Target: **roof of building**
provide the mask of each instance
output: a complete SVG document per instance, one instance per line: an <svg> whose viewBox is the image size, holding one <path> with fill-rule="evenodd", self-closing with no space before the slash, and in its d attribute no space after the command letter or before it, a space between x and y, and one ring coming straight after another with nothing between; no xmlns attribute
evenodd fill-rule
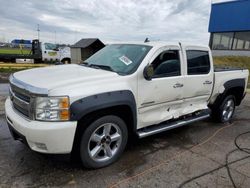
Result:
<svg viewBox="0 0 250 188"><path fill-rule="evenodd" d="M209 27L209 32L220 32L241 31L250 31L250 13L249 9L250 5L250 0L238 0L236 1L231 1L219 3L212 4L212 8L211 13Z"/></svg>
<svg viewBox="0 0 250 188"><path fill-rule="evenodd" d="M71 48L85 48L89 46L98 41L98 42L103 44L104 45L98 38L84 38L78 41L78 42L71 46Z"/></svg>

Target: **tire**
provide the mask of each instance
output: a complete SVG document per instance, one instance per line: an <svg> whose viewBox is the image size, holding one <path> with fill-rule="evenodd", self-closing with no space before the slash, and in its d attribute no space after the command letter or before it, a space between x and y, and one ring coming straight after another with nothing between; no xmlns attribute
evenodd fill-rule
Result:
<svg viewBox="0 0 250 188"><path fill-rule="evenodd" d="M71 63L70 59L66 58L67 59L63 59L62 62L64 64L71 64Z"/></svg>
<svg viewBox="0 0 250 188"><path fill-rule="evenodd" d="M227 95L218 106L213 110L212 114L214 118L217 122L226 123L231 121L234 114L236 104L236 100L234 96L232 95Z"/></svg>
<svg viewBox="0 0 250 188"><path fill-rule="evenodd" d="M91 123L85 130L82 135L80 143L80 158L84 167L89 168L95 169L104 167L109 165L115 162L119 159L125 148L127 143L128 136L128 132L127 127L125 123L122 119L117 116L112 115L108 115L100 118Z"/></svg>

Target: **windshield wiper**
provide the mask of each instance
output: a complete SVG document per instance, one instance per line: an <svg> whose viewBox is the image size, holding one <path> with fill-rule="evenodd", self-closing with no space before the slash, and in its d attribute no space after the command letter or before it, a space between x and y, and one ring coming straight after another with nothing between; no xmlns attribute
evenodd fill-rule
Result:
<svg viewBox="0 0 250 188"><path fill-rule="evenodd" d="M120 75L126 75L123 73L115 71L112 67L111 67L107 65L92 64L89 64L89 63L85 61L80 64L80 65L93 68L100 69L108 71L114 72Z"/></svg>
<svg viewBox="0 0 250 188"><path fill-rule="evenodd" d="M107 65L91 64L89 64L89 68L90 67L106 70L108 71L117 72L113 69L111 69L113 68Z"/></svg>
<svg viewBox="0 0 250 188"><path fill-rule="evenodd" d="M88 68L89 64L89 63L85 61L82 61L80 64L80 65L85 66L87 66Z"/></svg>

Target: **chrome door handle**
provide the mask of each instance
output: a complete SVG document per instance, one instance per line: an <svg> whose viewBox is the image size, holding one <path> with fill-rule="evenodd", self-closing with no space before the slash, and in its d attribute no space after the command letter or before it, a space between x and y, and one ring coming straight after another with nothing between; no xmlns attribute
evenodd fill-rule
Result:
<svg viewBox="0 0 250 188"><path fill-rule="evenodd" d="M203 84L203 85L207 85L212 84L212 81L206 80Z"/></svg>
<svg viewBox="0 0 250 188"><path fill-rule="evenodd" d="M175 88L179 88L185 86L183 84L177 83L173 86Z"/></svg>

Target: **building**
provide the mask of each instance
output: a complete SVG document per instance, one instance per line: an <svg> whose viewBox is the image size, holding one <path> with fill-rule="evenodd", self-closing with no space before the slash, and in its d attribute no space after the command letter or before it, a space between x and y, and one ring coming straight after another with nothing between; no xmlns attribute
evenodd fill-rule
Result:
<svg viewBox="0 0 250 188"><path fill-rule="evenodd" d="M32 48L32 41L30 40L19 39L15 39L11 41L11 47L15 47L19 48L21 46L25 48Z"/></svg>
<svg viewBox="0 0 250 188"><path fill-rule="evenodd" d="M71 49L71 62L74 63L80 63L80 62L85 60L92 55L101 49L105 46L103 42L96 38L85 38L87 39L82 39L70 47Z"/></svg>
<svg viewBox="0 0 250 188"><path fill-rule="evenodd" d="M209 41L210 46L213 51L213 55L218 56L227 55L231 55L250 56L250 0L237 0L235 1L230 1L218 3L213 3L212 6L209 27L209 32L211 33L210 38L210 43Z"/></svg>

